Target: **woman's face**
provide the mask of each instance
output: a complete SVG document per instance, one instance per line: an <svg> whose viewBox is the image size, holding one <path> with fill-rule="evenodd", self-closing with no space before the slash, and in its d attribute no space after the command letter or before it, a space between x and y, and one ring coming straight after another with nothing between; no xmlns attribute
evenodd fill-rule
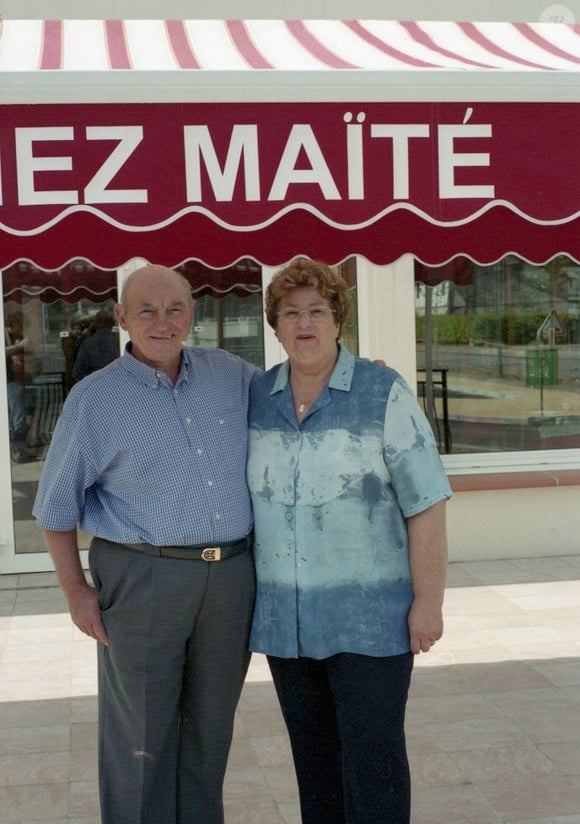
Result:
<svg viewBox="0 0 580 824"><path fill-rule="evenodd" d="M336 360L337 352L336 342L339 334L339 327L327 300L321 297L317 289L311 288L296 288L289 291L281 300L277 318L276 333L291 362L314 371L318 368L323 369Z"/></svg>

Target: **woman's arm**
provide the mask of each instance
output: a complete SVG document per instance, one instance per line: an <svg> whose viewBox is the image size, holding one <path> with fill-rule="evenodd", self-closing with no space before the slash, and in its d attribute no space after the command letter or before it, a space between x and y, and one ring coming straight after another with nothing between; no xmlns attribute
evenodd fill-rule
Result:
<svg viewBox="0 0 580 824"><path fill-rule="evenodd" d="M414 598L409 614L408 621L412 653L428 652L430 648L442 636L443 630L442 610L447 566L447 547L445 513L446 500L439 503L408 519L409 555Z"/></svg>

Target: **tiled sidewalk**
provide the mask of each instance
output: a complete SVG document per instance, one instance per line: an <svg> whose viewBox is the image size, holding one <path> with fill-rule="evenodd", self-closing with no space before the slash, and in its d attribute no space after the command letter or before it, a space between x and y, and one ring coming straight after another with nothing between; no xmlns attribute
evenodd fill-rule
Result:
<svg viewBox="0 0 580 824"><path fill-rule="evenodd" d="M516 561L452 564L446 604L446 635L432 653L418 658L408 713L408 739L414 779L413 824L580 824L580 556ZM97 824L95 729L95 646L72 627L52 574L0 576L0 822L27 824ZM295 782L284 728L263 657L255 655L239 709L226 787L227 824L299 824Z"/></svg>

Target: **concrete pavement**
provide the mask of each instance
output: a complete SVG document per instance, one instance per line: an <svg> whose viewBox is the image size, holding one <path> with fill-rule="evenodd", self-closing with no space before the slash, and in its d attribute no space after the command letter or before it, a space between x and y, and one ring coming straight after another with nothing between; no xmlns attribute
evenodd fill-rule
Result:
<svg viewBox="0 0 580 824"><path fill-rule="evenodd" d="M408 710L409 749L413 772L413 824L580 824L580 557L568 557L451 564L446 602L446 635L432 652L418 658ZM0 824L99 824L96 773L96 669L94 645L72 626L52 573L0 576ZM296 787L286 735L264 658L255 655L239 708L226 785L226 824L300 824Z"/></svg>

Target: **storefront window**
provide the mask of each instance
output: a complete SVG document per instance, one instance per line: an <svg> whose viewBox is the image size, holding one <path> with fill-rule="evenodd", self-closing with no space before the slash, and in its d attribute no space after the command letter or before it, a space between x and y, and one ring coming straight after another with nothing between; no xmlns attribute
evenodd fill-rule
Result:
<svg viewBox="0 0 580 824"><path fill-rule="evenodd" d="M117 296L117 272L98 270L80 259L58 271L45 272L23 261L3 271L4 337L7 376L5 394L9 415L10 465L14 518L14 545L16 554L45 552L42 534L31 514L45 455L66 396L74 383L118 355L119 339L113 311ZM262 323L261 268L251 261L242 261L229 269L214 271L192 262L180 267L190 282L197 301L196 318L188 344L223 348L260 366L264 363ZM91 538L79 533L79 547L87 549Z"/></svg>
<svg viewBox="0 0 580 824"><path fill-rule="evenodd" d="M212 270L197 261L189 261L178 269L189 279L196 302L194 326L188 339L188 345L223 349L237 355L262 368L264 364L262 306L261 267L252 260L243 260L225 270Z"/></svg>
<svg viewBox="0 0 580 824"><path fill-rule="evenodd" d="M464 453L579 448L580 444L580 265L562 255L543 266L534 266L514 256L509 256L495 264L481 267L464 258L456 259L446 266L433 268L415 264L418 391L437 438L441 452Z"/></svg>
<svg viewBox="0 0 580 824"><path fill-rule="evenodd" d="M98 270L84 261L77 261L57 272L44 272L24 261L3 271L4 337L6 364L6 389L8 410L15 549L16 554L45 551L42 535L31 514L44 459L66 395L75 381L117 356L119 340L114 328L113 308L116 294L116 273ZM88 536L79 535L81 548L88 548Z"/></svg>

